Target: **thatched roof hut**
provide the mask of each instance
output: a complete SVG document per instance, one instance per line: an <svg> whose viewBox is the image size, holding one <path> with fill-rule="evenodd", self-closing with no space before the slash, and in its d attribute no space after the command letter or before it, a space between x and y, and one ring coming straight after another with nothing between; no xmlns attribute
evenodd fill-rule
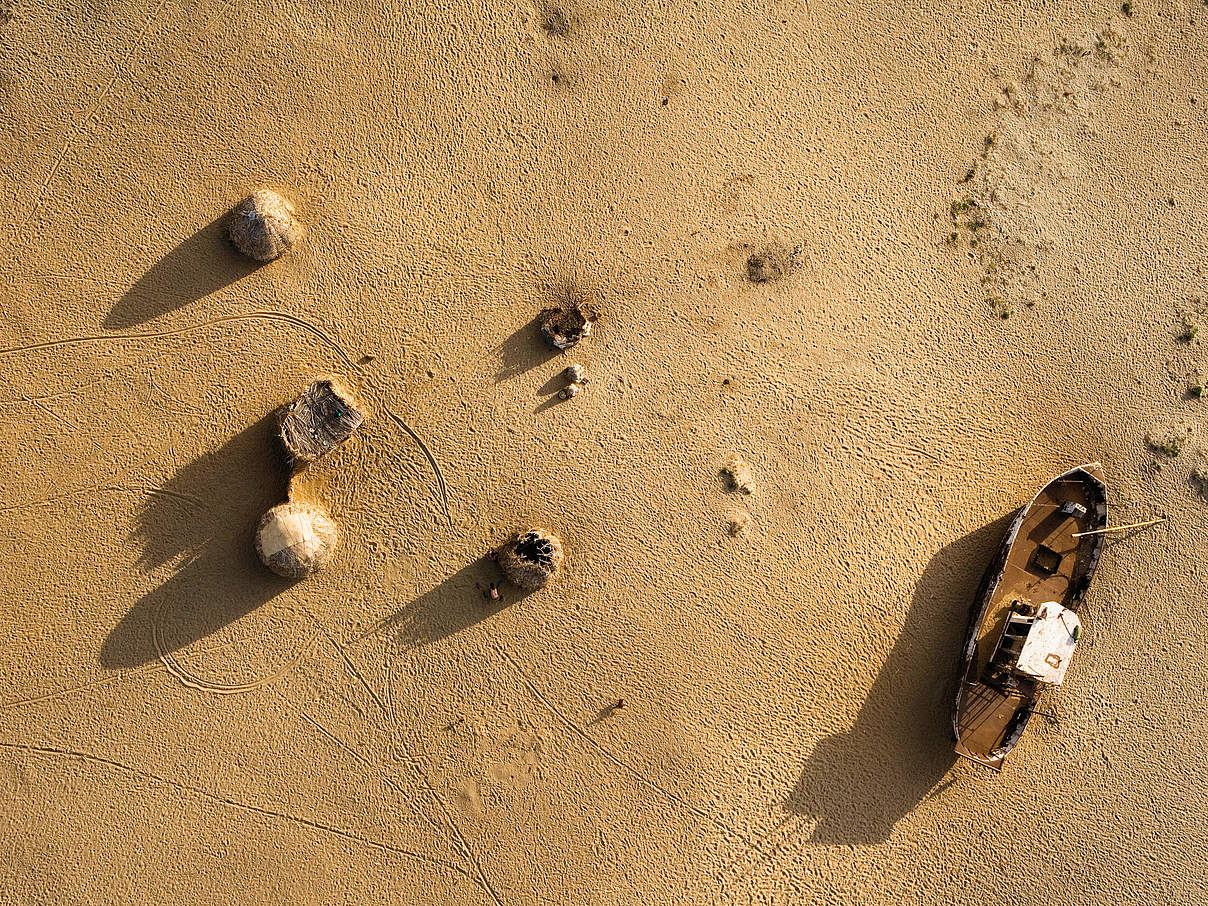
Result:
<svg viewBox="0 0 1208 906"><path fill-rule="evenodd" d="M535 590L545 586L558 570L563 560L563 548L558 538L541 531L533 529L515 534L496 552L497 562L508 580L522 589Z"/></svg>
<svg viewBox="0 0 1208 906"><path fill-rule="evenodd" d="M579 300L570 300L559 306L543 310L539 316L539 322L542 333L547 342L558 349L565 350L574 346L590 334L594 315L584 302Z"/></svg>
<svg viewBox="0 0 1208 906"><path fill-rule="evenodd" d="M293 402L281 410L279 418L281 441L293 465L313 462L349 438L364 421L365 416L355 396L337 378L324 378L315 381Z"/></svg>
<svg viewBox="0 0 1208 906"><path fill-rule="evenodd" d="M233 244L244 254L257 261L271 261L290 249L300 236L301 230L295 219L292 205L278 193L265 189L258 189L236 209L228 225L228 235Z"/></svg>
<svg viewBox="0 0 1208 906"><path fill-rule="evenodd" d="M336 525L323 509L306 503L286 502L267 511L261 519L256 532L256 547L258 555L268 568L279 575L290 578L306 577L322 569L330 560L338 544L339 535Z"/></svg>

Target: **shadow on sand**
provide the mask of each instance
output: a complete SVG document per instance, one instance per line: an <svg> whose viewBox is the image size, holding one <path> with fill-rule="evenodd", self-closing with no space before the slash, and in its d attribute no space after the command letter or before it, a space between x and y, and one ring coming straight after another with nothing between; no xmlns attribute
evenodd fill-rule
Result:
<svg viewBox="0 0 1208 906"><path fill-rule="evenodd" d="M822 740L813 751L785 805L790 812L817 819L811 842L821 845L868 845L886 840L897 821L913 810L955 764L950 717L956 670L970 606L982 574L1004 536L1012 514L1008 514L943 548L931 558L918 582L906 620L896 642L850 730Z"/></svg>
<svg viewBox="0 0 1208 906"><path fill-rule="evenodd" d="M172 248L129 288L104 319L103 327L110 330L126 329L146 322L157 316L183 307L231 284L254 271L260 264L240 254L226 239L225 226L235 209L233 208Z"/></svg>
<svg viewBox="0 0 1208 906"><path fill-rule="evenodd" d="M510 336L498 347L494 350L499 356L499 365L495 378L496 383L518 376L545 363L560 354L559 350L547 343L541 331L540 322L540 314Z"/></svg>
<svg viewBox="0 0 1208 906"><path fill-rule="evenodd" d="M501 581L501 573L496 564L484 557L465 566L431 589L377 623L366 635L377 634L393 639L397 644L408 647L417 647L442 640L490 618L501 611L523 600L529 593L505 582L500 589L500 600L491 600L482 593L489 583Z"/></svg>
<svg viewBox="0 0 1208 906"><path fill-rule="evenodd" d="M183 564L171 578L139 599L103 641L99 658L102 667L113 669L135 667L155 660L159 655L152 631L157 624L164 651L176 651L205 637L254 610L291 586L289 581L271 574L259 561L253 543L254 530L263 512L286 498L287 478L284 460L275 439L277 417L271 412L215 450L189 463L148 499L138 517L137 535L142 547L139 564L149 571L183 556Z"/></svg>

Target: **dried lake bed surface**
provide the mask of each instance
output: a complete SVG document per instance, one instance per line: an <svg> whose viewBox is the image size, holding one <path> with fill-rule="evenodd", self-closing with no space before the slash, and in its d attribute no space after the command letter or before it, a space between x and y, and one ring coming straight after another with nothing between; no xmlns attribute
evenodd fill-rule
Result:
<svg viewBox="0 0 1208 906"><path fill-rule="evenodd" d="M1197 1L1128 4L534 3L38 2L1 0L0 18L0 585L8 595L0 668L0 903L866 904L1195 904L1203 898L1208 793L1197 749L1208 724L1203 692L1208 504L1208 7ZM1167 515L1165 524L1110 541L1085 606L1077 660L999 776L953 758L947 714L968 602L1012 512L1053 475L1090 459L1103 462L1115 524ZM319 375L338 375L363 401L368 418L353 437L293 480L292 497L321 504L339 526L340 546L324 572L291 585L260 565L251 539L261 515L285 499L288 478L273 448L277 410ZM302 230L289 252L260 266L224 240L227 216L259 186L288 197ZM484 553L528 525L559 537L565 558L546 588L483 597L500 573ZM592 332L567 354L543 344L538 312L589 299ZM572 398L559 398L572 363L589 378Z"/></svg>

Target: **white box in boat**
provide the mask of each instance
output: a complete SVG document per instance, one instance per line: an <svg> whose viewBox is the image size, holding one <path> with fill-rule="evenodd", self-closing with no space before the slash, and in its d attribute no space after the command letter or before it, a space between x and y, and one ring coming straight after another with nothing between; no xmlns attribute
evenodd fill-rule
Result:
<svg viewBox="0 0 1208 906"><path fill-rule="evenodd" d="M1077 615L1053 601L1041 605L1021 651L1016 669L1020 673L1046 684L1059 685L1063 682L1080 632L1081 624Z"/></svg>

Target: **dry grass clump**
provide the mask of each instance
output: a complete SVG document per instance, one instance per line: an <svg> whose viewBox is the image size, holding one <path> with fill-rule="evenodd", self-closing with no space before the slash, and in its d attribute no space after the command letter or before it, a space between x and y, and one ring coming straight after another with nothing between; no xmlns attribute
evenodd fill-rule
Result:
<svg viewBox="0 0 1208 906"><path fill-rule="evenodd" d="M541 17L540 28L546 34L553 37L564 37L571 31L571 23L566 13L561 8L551 5L544 10Z"/></svg>
<svg viewBox="0 0 1208 906"><path fill-rule="evenodd" d="M742 249L751 250L745 262L745 278L752 283L759 284L773 283L801 269L804 250L801 246L788 247L782 244L774 243L754 250L750 244L743 244Z"/></svg>
<svg viewBox="0 0 1208 906"><path fill-rule="evenodd" d="M314 574L329 563L338 544L339 536L335 523L323 509L306 503L286 502L267 511L261 519L256 532L256 547L258 555L268 568L279 575L289 578L301 578Z"/></svg>
<svg viewBox="0 0 1208 906"><path fill-rule="evenodd" d="M293 464L313 462L349 438L364 421L365 416L353 394L336 378L324 378L315 381L293 402L280 411L279 426L281 441Z"/></svg>
<svg viewBox="0 0 1208 906"><path fill-rule="evenodd" d="M537 529L514 534L497 552L497 560L501 569L508 580L522 589L535 590L545 586L558 570L563 560L563 550L560 540Z"/></svg>
<svg viewBox="0 0 1208 906"><path fill-rule="evenodd" d="M1208 315L1208 306L1200 296L1192 296L1183 304L1178 305L1176 309L1179 321L1180 331L1176 338L1181 342L1191 344L1201 333Z"/></svg>
<svg viewBox="0 0 1208 906"><path fill-rule="evenodd" d="M1189 477L1189 481L1193 488L1199 493L1201 497L1208 501L1208 468L1202 466L1193 469Z"/></svg>
<svg viewBox="0 0 1208 906"><path fill-rule="evenodd" d="M233 244L244 254L257 261L271 261L291 248L300 236L300 228L295 219L292 205L280 195L268 189L258 189L240 205L233 215L228 226L228 235Z"/></svg>

